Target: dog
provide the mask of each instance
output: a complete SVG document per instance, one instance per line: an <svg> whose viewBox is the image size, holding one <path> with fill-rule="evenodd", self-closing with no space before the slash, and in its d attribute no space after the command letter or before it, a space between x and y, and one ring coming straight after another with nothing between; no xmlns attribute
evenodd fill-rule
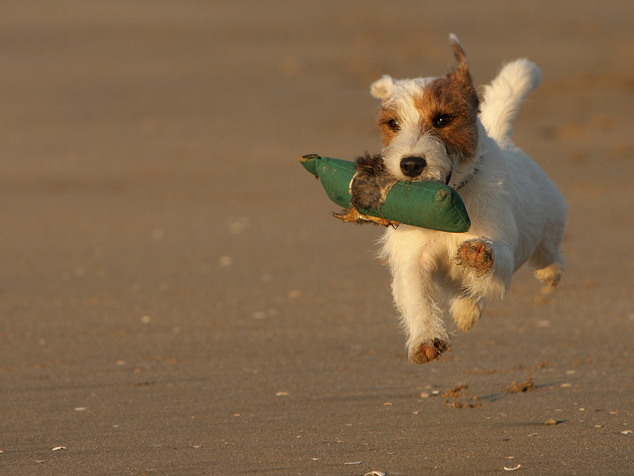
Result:
<svg viewBox="0 0 634 476"><path fill-rule="evenodd" d="M510 287L513 274L526 262L536 269L535 276L548 286L555 287L561 279L565 263L560 250L566 223L567 208L561 193L538 165L512 143L512 126L520 105L541 82L541 72L533 62L521 59L506 64L495 79L484 88L482 103L474 87L464 49L455 35L449 37L457 65L444 76L397 80L386 75L371 85L371 95L382 101L377 121L383 146L380 154L357 159L357 171L351 183L353 217L359 219L357 208L375 208L383 203L392 185L398 181L440 181L454 188L463 199L471 220L471 229L466 233L448 233L403 225L389 226L381 240L381 256L387 260L391 272L393 297L407 335L408 358L414 363L422 364L436 360L451 343L442 317L448 312L461 330L467 331L478 322L487 300L503 297Z"/></svg>

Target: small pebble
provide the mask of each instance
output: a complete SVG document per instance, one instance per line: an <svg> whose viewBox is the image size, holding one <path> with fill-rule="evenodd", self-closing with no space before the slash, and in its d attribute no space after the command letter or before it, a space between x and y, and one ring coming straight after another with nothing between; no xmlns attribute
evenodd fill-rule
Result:
<svg viewBox="0 0 634 476"><path fill-rule="evenodd" d="M231 257L229 256L221 256L218 261L220 266L227 267L231 266L233 263L233 261Z"/></svg>
<svg viewBox="0 0 634 476"><path fill-rule="evenodd" d="M628 435L634 433L634 431L632 430L625 430L620 432L623 433L621 434Z"/></svg>
<svg viewBox="0 0 634 476"><path fill-rule="evenodd" d="M549 418L543 423L546 425L556 425L560 422L559 421L553 418Z"/></svg>
<svg viewBox="0 0 634 476"><path fill-rule="evenodd" d="M250 223L250 219L247 217L241 217L236 219L232 219L228 221L228 227L231 234L236 235L240 234L249 227Z"/></svg>

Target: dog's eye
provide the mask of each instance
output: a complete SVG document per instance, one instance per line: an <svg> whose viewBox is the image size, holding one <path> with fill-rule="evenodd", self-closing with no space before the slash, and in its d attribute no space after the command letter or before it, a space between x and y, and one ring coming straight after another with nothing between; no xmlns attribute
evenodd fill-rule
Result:
<svg viewBox="0 0 634 476"><path fill-rule="evenodd" d="M448 125L452 122L453 118L452 116L446 114L442 114L433 119L433 123L434 127L439 128L440 128L444 127Z"/></svg>
<svg viewBox="0 0 634 476"><path fill-rule="evenodd" d="M387 120L386 124L390 130L395 131L395 132L400 130L400 125L397 119L392 119L388 121Z"/></svg>

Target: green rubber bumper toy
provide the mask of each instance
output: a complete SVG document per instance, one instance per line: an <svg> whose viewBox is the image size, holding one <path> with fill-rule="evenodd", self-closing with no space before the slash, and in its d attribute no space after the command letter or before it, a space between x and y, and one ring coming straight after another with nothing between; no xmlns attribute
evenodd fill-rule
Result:
<svg viewBox="0 0 634 476"><path fill-rule="evenodd" d="M319 179L329 198L338 205L349 210L346 215L334 214L337 218L350 222L371 221L384 225L392 225L405 224L444 232L461 233L468 231L470 227L470 220L461 197L454 189L440 182L397 182L390 190L384 203L377 209L356 209L351 203L352 197L349 188L356 171L354 162L311 154L299 158L302 165L312 174Z"/></svg>

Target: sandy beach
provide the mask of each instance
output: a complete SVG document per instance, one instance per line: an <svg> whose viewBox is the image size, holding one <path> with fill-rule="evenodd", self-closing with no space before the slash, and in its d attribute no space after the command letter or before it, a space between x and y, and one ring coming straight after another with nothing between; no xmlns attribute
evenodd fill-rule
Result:
<svg viewBox="0 0 634 476"><path fill-rule="evenodd" d="M224 1L59 0L55 2L5 0L0 17L0 208L0 475L364 475L374 470L391 475L613 475L634 475L634 260L628 251L634 229L634 34L634 3L624 1L534 2ZM504 62L525 56L542 67L543 84L523 106L512 137L558 184L570 208L563 252L568 264L560 287L546 295L529 269L520 269L505 300L490 303L478 325L465 334L449 323L453 349L436 362L420 366L409 363L391 295L389 271L376 256L381 227L345 225L329 216L338 209L298 161L300 155L314 153L351 160L364 151L381 150L375 117L379 105L369 94L370 84L385 73L397 78L443 75L453 63L447 34L458 34L468 56L476 85L487 84Z"/></svg>

